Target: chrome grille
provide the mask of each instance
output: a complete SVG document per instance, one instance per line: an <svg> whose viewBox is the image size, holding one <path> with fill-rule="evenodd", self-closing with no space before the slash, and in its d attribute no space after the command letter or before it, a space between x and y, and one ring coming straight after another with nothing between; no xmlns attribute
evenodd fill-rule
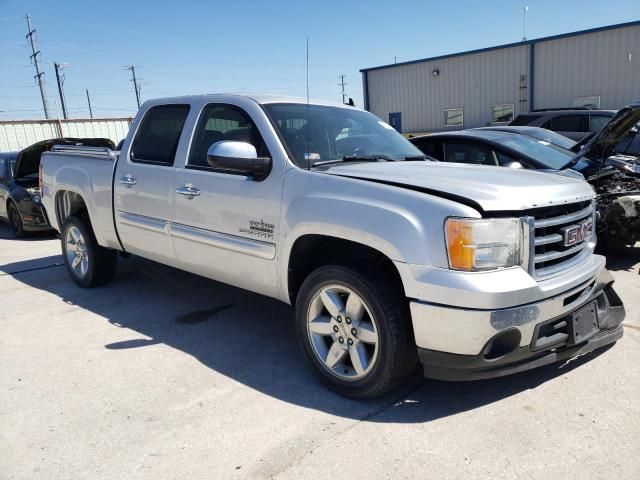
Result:
<svg viewBox="0 0 640 480"><path fill-rule="evenodd" d="M580 260L581 254L595 235L595 211L593 202L586 201L570 204L541 208L530 211L535 235L531 242L531 250L534 252L531 261L532 272L538 277L544 277L557 273ZM593 220L592 232L591 237L573 245L565 246L564 228L577 225L589 219Z"/></svg>

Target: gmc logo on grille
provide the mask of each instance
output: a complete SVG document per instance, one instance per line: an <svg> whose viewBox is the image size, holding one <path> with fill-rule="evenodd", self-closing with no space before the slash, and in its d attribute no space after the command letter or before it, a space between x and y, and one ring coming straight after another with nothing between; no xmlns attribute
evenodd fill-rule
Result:
<svg viewBox="0 0 640 480"><path fill-rule="evenodd" d="M576 225L569 226L561 229L564 239L564 246L568 246L567 247L575 245L587 239L591 236L593 227L593 220L588 220Z"/></svg>

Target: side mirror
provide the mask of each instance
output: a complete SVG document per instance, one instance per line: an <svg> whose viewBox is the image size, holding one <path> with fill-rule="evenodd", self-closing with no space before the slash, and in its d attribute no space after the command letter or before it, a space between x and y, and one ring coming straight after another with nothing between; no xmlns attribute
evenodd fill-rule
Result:
<svg viewBox="0 0 640 480"><path fill-rule="evenodd" d="M522 169L525 167L518 161L512 161L502 165L505 167L517 169Z"/></svg>
<svg viewBox="0 0 640 480"><path fill-rule="evenodd" d="M238 141L220 141L211 145L207 152L207 161L210 167L225 173L250 176L255 180L260 181L267 177L271 169L273 159L265 157L258 157L255 147L249 143Z"/></svg>

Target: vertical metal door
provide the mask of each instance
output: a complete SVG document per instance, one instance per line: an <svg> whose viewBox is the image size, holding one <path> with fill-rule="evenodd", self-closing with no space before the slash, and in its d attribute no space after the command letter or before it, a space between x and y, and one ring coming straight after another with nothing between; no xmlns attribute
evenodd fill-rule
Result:
<svg viewBox="0 0 640 480"><path fill-rule="evenodd" d="M402 131L401 112L392 112L394 113L389 113L389 124L400 133L402 133Z"/></svg>

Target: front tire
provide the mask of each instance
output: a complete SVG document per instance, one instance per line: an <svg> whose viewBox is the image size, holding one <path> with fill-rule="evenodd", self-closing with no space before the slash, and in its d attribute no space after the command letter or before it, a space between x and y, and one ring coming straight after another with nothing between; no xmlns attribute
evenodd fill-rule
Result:
<svg viewBox="0 0 640 480"><path fill-rule="evenodd" d="M63 257L66 268L72 278L80 287L88 288L106 284L115 277L117 265L117 252L100 246L97 242L87 215L82 213L80 215L68 217L64 223L61 235Z"/></svg>
<svg viewBox="0 0 640 480"><path fill-rule="evenodd" d="M391 283L385 276L336 265L321 267L312 272L303 283L298 293L296 305L296 332L304 354L323 383L341 395L362 399L380 396L403 382L414 369L417 362L416 348L412 333L408 307L399 288Z"/></svg>
<svg viewBox="0 0 640 480"><path fill-rule="evenodd" d="M16 238L23 238L25 235L24 225L21 217L17 207L13 201L10 201L7 206L8 219L13 233Z"/></svg>

